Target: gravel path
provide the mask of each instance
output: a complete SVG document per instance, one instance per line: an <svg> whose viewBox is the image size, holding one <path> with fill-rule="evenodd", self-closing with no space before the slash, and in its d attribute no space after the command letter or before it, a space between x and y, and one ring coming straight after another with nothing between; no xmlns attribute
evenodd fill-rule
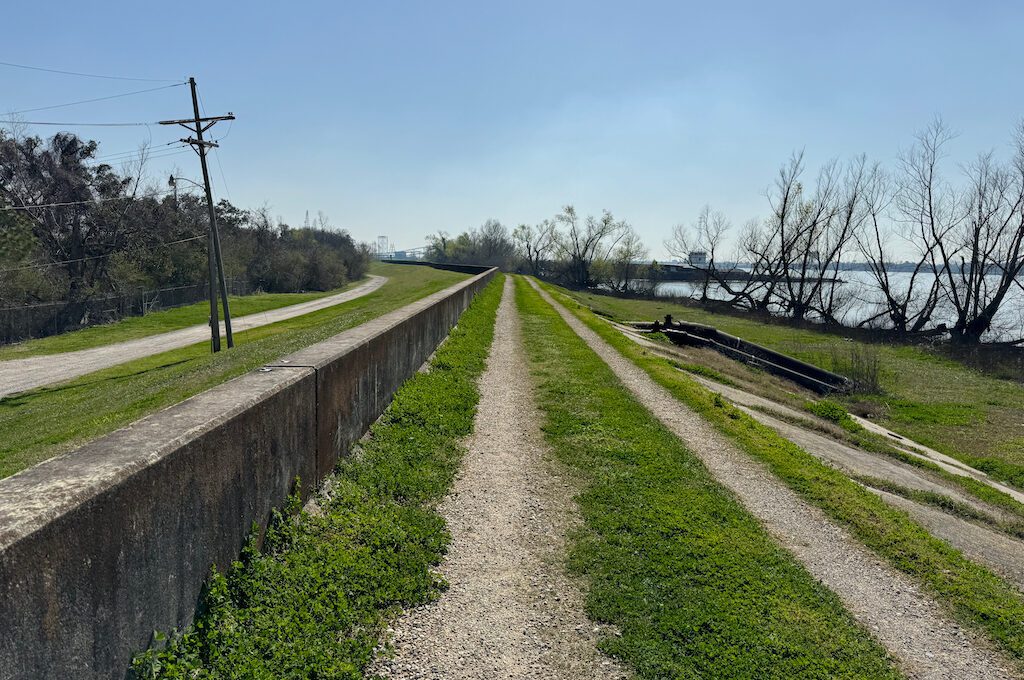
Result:
<svg viewBox="0 0 1024 680"><path fill-rule="evenodd" d="M581 679L626 677L615 663L599 653L594 644L601 629L585 617L579 586L564 575L561 566L566 531L577 521L571 500L576 488L568 474L548 458L539 429L540 416L532 396L533 387L522 347L520 326L510 276L506 282L486 371L480 378L480 401L473 434L465 442L468 452L452 491L439 507L452 533L451 547L440 569L451 587L438 601L406 614L393 627L394 658L381 660L373 671L392 679L493 679L506 678Z"/></svg>
<svg viewBox="0 0 1024 680"><path fill-rule="evenodd" d="M987 505L964 493L958 488L920 469L883 456L849 446L822 434L776 418L750 407L758 403L802 419L808 416L735 388L719 384L699 376L692 377L700 383L730 400L751 417L768 426L809 453L847 473L879 477L909 488L940 493L997 519L1008 520L1013 516L999 508ZM935 508L888 493L879 492L869 488L888 503L906 511L931 533L964 552L967 556L990 567L1024 590L1024 542L990 528L967 521Z"/></svg>
<svg viewBox="0 0 1024 680"><path fill-rule="evenodd" d="M0 362L0 398L23 391L71 379L126 362L209 340L211 336L209 324L202 324L174 331L109 345L60 354L38 356ZM251 329L320 310L370 294L379 288L387 281L386 277L371 275L368 281L348 291L302 303L232 319L232 329L235 334Z"/></svg>
<svg viewBox="0 0 1024 680"><path fill-rule="evenodd" d="M894 570L832 522L821 510L804 502L758 463L736 449L729 440L653 381L644 371L629 361L544 292L540 292L570 326L608 364L626 387L700 458L720 483L734 492L744 505L813 575L839 596L853 616L872 632L912 678L988 679L1013 677L1009 665L986 641L959 627L931 597L924 593L912 579Z"/></svg>

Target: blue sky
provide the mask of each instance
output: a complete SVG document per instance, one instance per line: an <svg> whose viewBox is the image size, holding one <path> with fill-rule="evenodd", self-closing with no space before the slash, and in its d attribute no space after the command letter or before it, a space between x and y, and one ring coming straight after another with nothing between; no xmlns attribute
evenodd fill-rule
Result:
<svg viewBox="0 0 1024 680"><path fill-rule="evenodd" d="M673 224L692 221L705 202L727 213L737 225L766 211L765 190L791 151L804 148L811 168L831 157L860 154L889 164L918 130L939 114L960 134L951 147L950 172L980 150L1007 152L1014 126L1024 113L1020 38L1024 4L1008 2L525 2L205 3L198 19L187 5L160 3L9 2L0 61L95 73L152 78L196 77L208 113L234 112L238 117L212 165L216 192L247 208L265 204L293 225L319 210L362 240L386 233L399 247L415 247L440 228L454 233L496 217L509 225L545 219L569 202L586 214L608 209L634 225L657 256ZM135 90L158 84L79 78L0 67L0 113ZM180 88L22 116L43 121L151 121L190 114L187 88ZM180 136L168 128L74 128L102 142L101 153L129 151L150 137L156 145ZM150 170L162 182L172 168L197 179L199 162L187 153L153 160Z"/></svg>

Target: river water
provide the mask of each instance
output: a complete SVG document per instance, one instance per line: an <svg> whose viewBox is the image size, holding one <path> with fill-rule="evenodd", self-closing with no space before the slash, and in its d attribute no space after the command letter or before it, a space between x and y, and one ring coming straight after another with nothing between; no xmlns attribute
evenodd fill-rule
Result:
<svg viewBox="0 0 1024 680"><path fill-rule="evenodd" d="M843 283L839 285L838 294L847 301L839 318L848 325L855 325L873 316L884 308L880 303L882 299L871 273L862 271L844 271L839 273ZM994 341L1016 339L1024 336L1024 285L1024 279L1018 278L1019 285L1010 289L991 330L985 339ZM698 283L667 281L656 284L655 295L661 297L686 297L699 299L702 286ZM948 300L941 300L933 318L932 326L941 323L952 324L956 317L953 307ZM890 272L890 279L895 290L904 291L909 284L911 274L907 272ZM919 274L914 288L924 297L934 279L934 274ZM709 289L709 296L716 299L729 299L730 295L715 284ZM993 276L993 286L998 278Z"/></svg>

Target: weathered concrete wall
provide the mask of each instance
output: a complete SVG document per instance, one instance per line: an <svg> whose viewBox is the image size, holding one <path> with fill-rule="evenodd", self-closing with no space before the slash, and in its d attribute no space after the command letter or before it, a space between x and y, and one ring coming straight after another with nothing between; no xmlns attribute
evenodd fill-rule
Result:
<svg viewBox="0 0 1024 680"><path fill-rule="evenodd" d="M132 655L148 646L152 631L181 628L190 623L211 565L224 566L236 559L254 521L263 524L291 491L295 477L318 481L385 408L395 391L424 361L447 334L476 293L495 275L492 270L155 414L67 454L0 481L0 678L122 678Z"/></svg>
<svg viewBox="0 0 1024 680"><path fill-rule="evenodd" d="M320 407L317 431L317 482L332 469L339 455L344 455L383 411L401 384L419 368L447 335L478 290L494 276L490 273L479 276L457 290L451 288L368 322L358 328L288 356L270 367L307 367L315 370L317 378L317 401Z"/></svg>

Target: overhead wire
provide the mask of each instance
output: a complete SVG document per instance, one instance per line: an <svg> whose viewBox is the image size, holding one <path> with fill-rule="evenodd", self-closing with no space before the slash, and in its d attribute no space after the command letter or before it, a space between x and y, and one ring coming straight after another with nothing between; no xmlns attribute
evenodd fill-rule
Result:
<svg viewBox="0 0 1024 680"><path fill-rule="evenodd" d="M82 205L106 202L120 200L133 200L141 198L148 198L171 194L175 189L168 189L161 191L138 195L125 196L102 198L80 201L59 202L46 204L15 206L8 206L0 207L0 211L8 211L31 210L42 208L59 207L64 207L76 205Z"/></svg>
<svg viewBox="0 0 1024 680"><path fill-rule="evenodd" d="M93 74L55 69L0 61L0 66L4 66L16 68L82 77L113 80L144 82L179 82L181 79L165 79L143 78Z"/></svg>
<svg viewBox="0 0 1024 680"><path fill-rule="evenodd" d="M91 161L96 161L123 156L127 156L138 155L141 150L137 148L132 150L117 152L106 154L89 159ZM146 149L157 149L151 153L161 153L164 151L163 147L172 146L176 144L183 144L178 140L174 140L159 145L146 147Z"/></svg>
<svg viewBox="0 0 1024 680"><path fill-rule="evenodd" d="M35 269L46 268L59 265L93 260L111 256L117 253L112 252L106 254L44 263L28 265L5 269L0 269L0 273L5 273ZM149 247L153 248L162 247L203 239L208 238L205 234L172 241L155 244Z"/></svg>
<svg viewBox="0 0 1024 680"><path fill-rule="evenodd" d="M76 127L147 127L158 123L156 121L150 122L64 122L42 121L7 121L8 124L34 125L47 126Z"/></svg>
<svg viewBox="0 0 1024 680"><path fill-rule="evenodd" d="M229 201L231 200L231 195L227 184L226 177L222 167L217 147L213 147L213 155L218 165L218 169L220 173L222 182L224 186L224 191ZM197 91L201 110L204 117L206 116L205 105L201 92ZM227 132L221 137L214 140L217 143L228 137L233 126L233 120L231 120Z"/></svg>
<svg viewBox="0 0 1024 680"><path fill-rule="evenodd" d="M13 116L33 112L56 109L120 98L158 91L182 86L187 83L182 82L169 85L100 97L53 105L32 108L9 112L4 115Z"/></svg>
<svg viewBox="0 0 1024 680"><path fill-rule="evenodd" d="M91 166L100 165L111 165L123 162L142 160L148 161L180 155L190 152L190 149L178 149L161 152L156 152L143 155L138 152L130 154L114 157L108 157L101 159L89 159L86 163Z"/></svg>

